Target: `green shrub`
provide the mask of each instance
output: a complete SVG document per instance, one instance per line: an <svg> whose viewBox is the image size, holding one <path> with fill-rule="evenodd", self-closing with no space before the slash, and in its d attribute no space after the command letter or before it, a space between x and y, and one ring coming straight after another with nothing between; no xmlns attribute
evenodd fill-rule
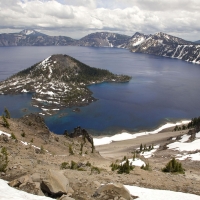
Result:
<svg viewBox="0 0 200 200"><path fill-rule="evenodd" d="M81 143L80 154L81 156L83 151L83 145L85 144Z"/></svg>
<svg viewBox="0 0 200 200"><path fill-rule="evenodd" d="M87 170L81 167L77 169L79 170L77 171L85 171Z"/></svg>
<svg viewBox="0 0 200 200"><path fill-rule="evenodd" d="M91 169L91 174L95 172L99 174L100 174L100 169L97 167L92 166Z"/></svg>
<svg viewBox="0 0 200 200"><path fill-rule="evenodd" d="M87 160L86 166L87 166L91 167L91 163L88 161Z"/></svg>
<svg viewBox="0 0 200 200"><path fill-rule="evenodd" d="M180 173L184 174L185 172L186 171L182 168L182 164L176 160L175 159L174 157L171 161L169 161L165 167L165 168L162 169L163 172L179 173Z"/></svg>
<svg viewBox="0 0 200 200"><path fill-rule="evenodd" d="M41 146L40 150L40 154L45 154L45 150L43 146Z"/></svg>
<svg viewBox="0 0 200 200"><path fill-rule="evenodd" d="M143 165L142 164L141 169L149 171L151 170L149 163L148 162L145 166Z"/></svg>
<svg viewBox="0 0 200 200"><path fill-rule="evenodd" d="M7 120L5 116L4 115L2 116L3 122L3 126L7 128L10 128L10 125Z"/></svg>
<svg viewBox="0 0 200 200"><path fill-rule="evenodd" d="M30 142L33 143L33 137Z"/></svg>
<svg viewBox="0 0 200 200"><path fill-rule="evenodd" d="M7 119L10 119L10 113L6 107L4 110L5 116Z"/></svg>
<svg viewBox="0 0 200 200"><path fill-rule="evenodd" d="M0 172L5 172L8 165L8 155L7 150L4 146L1 150L0 155Z"/></svg>
<svg viewBox="0 0 200 200"><path fill-rule="evenodd" d="M21 136L24 137L26 136L24 135L26 135L24 131L22 131Z"/></svg>
<svg viewBox="0 0 200 200"><path fill-rule="evenodd" d="M78 168L78 166L76 162L72 161L71 160L71 164L70 169L73 169L74 170Z"/></svg>
<svg viewBox="0 0 200 200"><path fill-rule="evenodd" d="M69 169L70 167L68 162L65 162L61 163L61 164L60 168L63 169Z"/></svg>
<svg viewBox="0 0 200 200"><path fill-rule="evenodd" d="M70 155L74 155L73 149L72 148L72 144L70 144L69 147L69 153Z"/></svg>
<svg viewBox="0 0 200 200"><path fill-rule="evenodd" d="M115 164L117 163L112 163L110 166L112 171L118 170L120 166L121 165Z"/></svg>
<svg viewBox="0 0 200 200"><path fill-rule="evenodd" d="M15 135L13 134L15 133L11 133L11 139L15 139L16 140L17 139Z"/></svg>
<svg viewBox="0 0 200 200"><path fill-rule="evenodd" d="M135 169L133 168L135 167L130 164L128 158L125 163L120 165L119 166L117 173L121 174L124 173L129 174L131 170Z"/></svg>

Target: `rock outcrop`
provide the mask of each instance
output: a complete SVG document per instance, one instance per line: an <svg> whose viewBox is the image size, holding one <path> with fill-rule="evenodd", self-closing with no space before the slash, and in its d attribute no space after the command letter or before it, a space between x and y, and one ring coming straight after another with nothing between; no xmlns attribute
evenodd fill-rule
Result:
<svg viewBox="0 0 200 200"><path fill-rule="evenodd" d="M73 138L82 136L84 141L86 138L91 145L92 145L92 149L96 147L94 147L93 137L90 135L89 134L84 128L83 130L80 126L76 128L74 128L74 133L73 131L70 135L69 133L69 137Z"/></svg>
<svg viewBox="0 0 200 200"><path fill-rule="evenodd" d="M44 193L47 196L55 198L60 197L63 195L68 193L69 187L69 180L64 176L62 171L59 171L51 170L48 172L47 179L42 181L41 184L41 189Z"/></svg>
<svg viewBox="0 0 200 200"><path fill-rule="evenodd" d="M23 117L19 119L19 121L30 127L35 130L35 132L38 136L43 138L45 140L49 139L50 135L50 131L48 127L46 125L43 117L38 114L34 114L32 113L28 115L26 115Z"/></svg>
<svg viewBox="0 0 200 200"><path fill-rule="evenodd" d="M94 199L108 200L112 199L123 200L133 200L133 199L130 194L130 193L123 185L119 184L108 184L100 186L93 196L96 198Z"/></svg>
<svg viewBox="0 0 200 200"><path fill-rule="evenodd" d="M29 193L37 195L44 196L44 195L40 188L40 182L41 180L39 176L37 174L38 178L37 179L33 177L37 176L33 174L32 176L30 175L26 175L9 182L9 185L12 187L14 187Z"/></svg>

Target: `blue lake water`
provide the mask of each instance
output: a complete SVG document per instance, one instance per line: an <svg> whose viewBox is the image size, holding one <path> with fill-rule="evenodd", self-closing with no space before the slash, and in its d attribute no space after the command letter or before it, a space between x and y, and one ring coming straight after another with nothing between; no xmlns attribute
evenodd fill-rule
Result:
<svg viewBox="0 0 200 200"><path fill-rule="evenodd" d="M79 125L89 130L94 134L113 134L122 130L133 131L138 131L142 129L150 130L154 129L161 124L172 121L177 121L181 119L189 119L200 115L200 65L191 64L180 60L137 53L132 53L127 50L112 48L71 47L8 47L0 48L0 80L4 80L13 74L34 64L42 60L51 55L60 53L69 55L93 67L108 69L113 72L119 74L126 74L132 76L130 83L105 83L88 86L93 92L93 96L99 100L87 106L80 108L82 112L76 113L68 108L58 113L57 115L45 117L46 122L51 131L59 134L63 133L65 129L70 131L75 127ZM5 106L9 109L13 117L19 117L30 112L37 112L40 110L30 106L31 94L24 94L22 95L8 96L0 95L0 115L3 111ZM62 113L66 113L66 116L61 118L58 116ZM28 108L28 112L23 112L22 108Z"/></svg>

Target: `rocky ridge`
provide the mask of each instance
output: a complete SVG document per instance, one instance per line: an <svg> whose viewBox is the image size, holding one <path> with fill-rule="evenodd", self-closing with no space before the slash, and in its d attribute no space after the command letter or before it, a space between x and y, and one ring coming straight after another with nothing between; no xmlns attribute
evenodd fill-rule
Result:
<svg viewBox="0 0 200 200"><path fill-rule="evenodd" d="M105 32L97 32L88 35L75 42L73 45L78 46L84 46L101 47L118 47L118 48L122 45L129 40L130 36L123 35L115 33Z"/></svg>
<svg viewBox="0 0 200 200"><path fill-rule="evenodd" d="M90 67L69 56L65 55L52 55L41 62L36 64L31 67L20 72L16 74L4 81L0 82L0 94L14 94L25 93L29 92L33 93L32 100L32 105L38 107L42 108L42 114L51 114L55 112L64 107L83 106L88 104L96 100L92 95L92 93L86 86L90 84L93 84L105 82L125 82L130 80L130 76L120 75L115 75L110 72L106 70L98 69Z"/></svg>
<svg viewBox="0 0 200 200"><path fill-rule="evenodd" d="M190 62L198 64L200 64L200 45L198 45L192 42L186 41L180 38L176 37L163 33L160 32L153 35L146 36L137 34L134 38L136 38L141 41L139 44L135 45L135 43L134 43L129 47L132 52L135 52L144 53L162 56L173 58L181 59Z"/></svg>
<svg viewBox="0 0 200 200"><path fill-rule="evenodd" d="M200 48L199 41L194 42L186 41L180 38L164 33L160 32L153 35L147 35L142 33L136 32L132 37L115 33L105 32L98 32L90 34L78 40L63 36L49 36L31 29L26 29L18 33L0 34L0 46L64 46L68 45L77 46L100 47L107 47L124 48L128 49L132 52L144 53L173 58L182 59L182 60L198 64L200 64Z"/></svg>
<svg viewBox="0 0 200 200"><path fill-rule="evenodd" d="M41 33L31 29L26 29L18 33L0 34L0 46L61 46L70 45L76 40L69 37L63 36L49 36L45 34Z"/></svg>

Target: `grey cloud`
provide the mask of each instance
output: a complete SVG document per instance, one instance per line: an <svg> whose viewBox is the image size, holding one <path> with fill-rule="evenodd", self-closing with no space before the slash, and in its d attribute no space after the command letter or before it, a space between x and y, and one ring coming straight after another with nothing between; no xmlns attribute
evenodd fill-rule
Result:
<svg viewBox="0 0 200 200"><path fill-rule="evenodd" d="M0 0L0 27L9 28L29 27L36 28L43 30L48 30L49 34L51 29L55 36L65 32L65 36L69 32L73 35L83 34L98 31L115 31L121 33L132 35L137 31L147 33L161 32L176 33L175 35L183 35L189 37L189 32L193 33L196 38L200 28L198 21L200 18L200 13L195 9L191 11L193 7L199 8L200 2L193 0L189 1L194 3L192 5L188 5L189 0L119 0L114 0L110 1L106 0L97 0L99 1L92 0L86 1L88 0L57 0L59 1L45 0L41 1L37 0L24 0L23 2L19 0L8 0L6 1ZM105 6L103 2L107 2ZM179 4L179 10L177 8Z"/></svg>

